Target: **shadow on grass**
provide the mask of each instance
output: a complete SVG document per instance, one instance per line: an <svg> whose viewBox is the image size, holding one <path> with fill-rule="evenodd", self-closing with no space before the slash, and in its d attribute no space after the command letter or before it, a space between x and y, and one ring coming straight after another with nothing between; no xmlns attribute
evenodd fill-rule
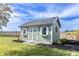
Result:
<svg viewBox="0 0 79 59"><path fill-rule="evenodd" d="M59 50L54 48L54 49L49 48L45 46L46 47L42 46L37 46L29 48L26 47L23 49L19 51L9 51L4 54L10 56L16 56L14 55L21 56L59 56L70 55L70 53L63 52L63 50Z"/></svg>
<svg viewBox="0 0 79 59"><path fill-rule="evenodd" d="M24 41L17 39L19 40L13 40L13 42L23 43Z"/></svg>
<svg viewBox="0 0 79 59"><path fill-rule="evenodd" d="M67 44L61 45L56 45L52 44L54 45L50 44L44 44L40 43L34 46L32 46L30 47L29 45L29 49L27 46L23 46L25 47L20 50L13 50L5 52L5 55L12 56L17 56L15 55L20 56L66 56L67 54L67 56L71 55L71 53L67 51L79 51L79 45L70 43L71 42L68 43L67 41ZM15 41L13 42L17 42L19 41Z"/></svg>
<svg viewBox="0 0 79 59"><path fill-rule="evenodd" d="M52 48L62 49L72 51L79 51L79 45L68 43L69 44L60 45L48 44L38 44L36 45L42 46L46 46Z"/></svg>
<svg viewBox="0 0 79 59"><path fill-rule="evenodd" d="M57 44L58 45L52 44L42 44L40 43L36 45L42 46L46 46L52 48L62 49L72 51L79 51L79 41L73 40L68 40L65 42L66 43L61 45Z"/></svg>

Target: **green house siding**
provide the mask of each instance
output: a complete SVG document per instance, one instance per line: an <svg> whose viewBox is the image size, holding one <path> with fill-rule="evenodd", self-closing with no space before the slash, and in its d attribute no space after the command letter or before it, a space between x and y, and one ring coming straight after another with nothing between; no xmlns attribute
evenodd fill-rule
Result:
<svg viewBox="0 0 79 59"><path fill-rule="evenodd" d="M51 27L49 26L45 26L48 27L48 35L44 36L41 34L41 32L40 28L43 28L41 27L37 28L39 29L38 32L39 33L38 36L38 41L41 42L49 42L50 44L51 40Z"/></svg>
<svg viewBox="0 0 79 59"><path fill-rule="evenodd" d="M25 41L28 41L26 40L30 41L31 40L33 42L48 43L53 43L57 41L58 39L59 41L60 35L60 31L59 26L57 22L54 23L50 25L38 26L34 27L22 28L21 31L21 39ZM42 36L42 30L40 30L44 27L48 28L48 32L47 30L48 34L44 36L43 34ZM27 30L26 37L24 37L23 32L24 29L27 29L26 32ZM56 26L57 28L58 31L56 31Z"/></svg>
<svg viewBox="0 0 79 59"><path fill-rule="evenodd" d="M50 43L52 43L57 41L60 37L59 32L60 34L60 32L59 28L58 23L53 23L52 25L46 26L42 26L34 27L22 28L21 31L21 39L23 39L25 41L30 40L34 42L40 42L45 43L43 42L47 43L45 42ZM48 29L48 35L44 36L41 34L42 30L40 29L44 27L47 27ZM23 33L23 29L27 29L27 35L26 33L27 37L24 37L22 31ZM56 32L56 28L55 30L56 26L58 28L58 32Z"/></svg>
<svg viewBox="0 0 79 59"><path fill-rule="evenodd" d="M22 38L24 41L31 40L34 42L43 42L41 43L46 42L51 43L51 26L41 26L39 27L31 27L27 28L27 35L26 33L27 37L24 37L22 34ZM42 32L41 28L43 27L47 27L48 29L48 35L44 36L41 34L41 30ZM22 27L22 33L23 31L24 27L23 29Z"/></svg>
<svg viewBox="0 0 79 59"><path fill-rule="evenodd" d="M28 40L28 36L26 37L24 36L23 31L23 30L27 28L21 28L20 37L20 39L26 41L27 38ZM27 31L27 30L26 29L26 31Z"/></svg>
<svg viewBox="0 0 79 59"><path fill-rule="evenodd" d="M56 21L53 25L53 31L52 29L53 33L53 42L57 42L55 41L59 40L60 36L60 30L57 22ZM56 26L58 29L57 33L56 31Z"/></svg>

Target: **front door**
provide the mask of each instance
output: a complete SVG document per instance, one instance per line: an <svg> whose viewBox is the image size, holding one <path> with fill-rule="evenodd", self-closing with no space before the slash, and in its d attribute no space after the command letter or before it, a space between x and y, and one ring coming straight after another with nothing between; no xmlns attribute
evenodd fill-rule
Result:
<svg viewBox="0 0 79 59"><path fill-rule="evenodd" d="M38 39L38 28L36 27L30 27L28 30L28 39L34 41L35 43Z"/></svg>
<svg viewBox="0 0 79 59"><path fill-rule="evenodd" d="M33 37L33 40L36 41L38 40L38 28L36 27L34 27L32 31L33 31L33 35L32 33Z"/></svg>
<svg viewBox="0 0 79 59"><path fill-rule="evenodd" d="M28 40L32 40L32 28L29 28L28 31Z"/></svg>

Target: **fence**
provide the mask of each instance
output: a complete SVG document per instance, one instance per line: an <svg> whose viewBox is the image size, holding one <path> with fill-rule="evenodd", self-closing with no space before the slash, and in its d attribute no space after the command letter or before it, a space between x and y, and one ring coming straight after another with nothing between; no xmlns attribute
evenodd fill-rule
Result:
<svg viewBox="0 0 79 59"><path fill-rule="evenodd" d="M0 36L14 36L18 37L20 34L20 32L18 31L0 31Z"/></svg>

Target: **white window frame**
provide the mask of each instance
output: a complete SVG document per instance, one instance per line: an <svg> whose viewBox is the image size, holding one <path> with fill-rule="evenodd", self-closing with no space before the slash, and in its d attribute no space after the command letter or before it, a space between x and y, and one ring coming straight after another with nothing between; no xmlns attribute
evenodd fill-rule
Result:
<svg viewBox="0 0 79 59"><path fill-rule="evenodd" d="M42 36L47 36L48 34L48 27L42 27L41 26L40 31ZM46 28L46 34L42 34L42 32L43 28Z"/></svg>
<svg viewBox="0 0 79 59"><path fill-rule="evenodd" d="M22 33L24 35L28 34L27 33L27 28L23 28ZM24 29L26 31L25 34L23 33Z"/></svg>

